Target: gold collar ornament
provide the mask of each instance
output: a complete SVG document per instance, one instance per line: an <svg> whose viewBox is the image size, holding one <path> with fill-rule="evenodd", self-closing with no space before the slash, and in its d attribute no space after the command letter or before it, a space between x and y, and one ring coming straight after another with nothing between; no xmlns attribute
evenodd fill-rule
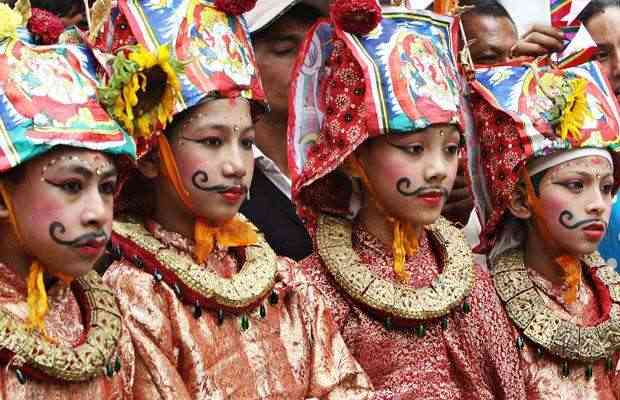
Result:
<svg viewBox="0 0 620 400"><path fill-rule="evenodd" d="M120 357L115 356L122 331L122 319L114 295L103 283L101 278L94 270L75 280L71 285L72 289L79 301L85 328L84 340L75 346L67 346L52 342L7 311L0 308L0 358L4 364L13 368L20 383L24 384L27 377L45 381L71 383L88 381L105 374L110 378L121 369Z"/></svg>
<svg viewBox="0 0 620 400"><path fill-rule="evenodd" d="M421 337L425 334L424 320L445 317L458 305L463 304L463 312L469 312L469 306L465 299L473 288L474 280L473 257L461 232L442 217L434 224L428 227L428 232L441 250L441 259L444 266L443 271L433 281L429 287L413 288L381 277L371 271L362 261L352 246L352 227L349 221L321 214L318 222L317 235L318 252L331 275L350 297L366 306L372 311L386 318L385 322L386 328L390 329L393 323L399 323L405 326L416 325L416 334ZM442 326L447 329L447 318L443 318Z"/></svg>
<svg viewBox="0 0 620 400"><path fill-rule="evenodd" d="M525 265L523 250L514 249L499 257L493 271L493 278L496 290L506 309L509 316L525 337L545 351L563 360L560 370L564 376L569 376L568 360L577 361L588 364L600 360L607 359L606 365L609 369L612 355L620 348L620 288L620 277L611 266L607 265L597 252L587 256L583 260L592 270L593 278L598 278L609 291L611 302L608 319L595 326L580 326L563 318L546 306L543 298L529 276ZM592 368L589 364L586 368L586 378L592 378ZM516 344L519 349L524 347L523 337L519 337Z"/></svg>
<svg viewBox="0 0 620 400"><path fill-rule="evenodd" d="M229 278L224 278L213 272L209 271L202 265L196 263L190 254L183 254L154 237L139 221L114 221L112 240L117 252L138 267L152 274L157 282L165 281L183 302L194 306L194 317L199 318L202 314L202 308L207 308L217 312L218 322L223 323L224 311L234 314L241 314L241 326L244 331L249 325L247 317L244 313L260 305L260 315L263 319L266 312L261 302L269 295L269 302L273 305L278 302L278 294L273 290L276 280L278 258L262 236L258 234L258 242L254 245L245 247L245 263L238 273Z"/></svg>

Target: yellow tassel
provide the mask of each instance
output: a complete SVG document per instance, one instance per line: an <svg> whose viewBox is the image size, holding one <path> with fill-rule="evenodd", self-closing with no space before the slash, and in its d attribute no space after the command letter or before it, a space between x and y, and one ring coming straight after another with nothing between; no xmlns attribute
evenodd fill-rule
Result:
<svg viewBox="0 0 620 400"><path fill-rule="evenodd" d="M555 258L555 262L563 268L565 275L565 282L566 288L563 294L564 301L568 304L573 304L576 300L579 287L581 280L581 272L580 261L572 256L566 255Z"/></svg>
<svg viewBox="0 0 620 400"><path fill-rule="evenodd" d="M195 243L194 257L197 263L202 264L212 252L216 243L224 247L239 247L253 245L258 241L258 236L253 225L236 217L219 227L210 227L203 218L197 218L195 224Z"/></svg>
<svg viewBox="0 0 620 400"><path fill-rule="evenodd" d="M39 262L35 261L31 265L27 280L27 293L28 315L28 327L31 329L36 329L45 334L44 320L48 310L48 300L43 278L44 276L44 269Z"/></svg>
<svg viewBox="0 0 620 400"><path fill-rule="evenodd" d="M410 223L404 223L400 221L394 221L393 240L393 248L394 262L393 269L395 274L400 282L405 284L409 282L411 274L405 270L405 257L407 256L411 257L417 253L418 243L416 234Z"/></svg>

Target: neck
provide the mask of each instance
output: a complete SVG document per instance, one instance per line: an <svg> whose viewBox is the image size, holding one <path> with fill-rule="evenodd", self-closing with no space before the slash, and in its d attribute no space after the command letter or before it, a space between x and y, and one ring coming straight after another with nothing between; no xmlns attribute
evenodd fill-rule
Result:
<svg viewBox="0 0 620 400"><path fill-rule="evenodd" d="M276 164L282 173L290 177L288 165L287 148L287 142L286 138L287 132L287 123L286 118L279 118L276 115L272 116L266 116L256 124L256 143L259 149Z"/></svg>
<svg viewBox="0 0 620 400"><path fill-rule="evenodd" d="M377 238L387 248L391 249L393 244L394 236L393 232L394 228L393 224L386 218L385 214L374 206L374 202L370 201L367 203L373 203L364 206L360 211L357 218L359 222L361 222L371 234ZM415 232L417 238L421 237L423 226L414 226L413 229Z"/></svg>
<svg viewBox="0 0 620 400"><path fill-rule="evenodd" d="M547 244L538 233L536 229L530 225L528 228L528 233L525 246L525 263L527 268L535 270L537 272L553 283L563 284L567 276L560 266L555 260L556 254L554 251L550 251Z"/></svg>
<svg viewBox="0 0 620 400"><path fill-rule="evenodd" d="M194 238L194 233L195 217L191 211L185 208L181 201L178 197L172 198L168 197L177 196L174 190L165 191L159 189L164 185L168 184L164 177L160 177L156 183L155 198L155 210L153 215L153 219L162 226L165 230L178 233L188 238ZM167 197L166 193L172 194Z"/></svg>

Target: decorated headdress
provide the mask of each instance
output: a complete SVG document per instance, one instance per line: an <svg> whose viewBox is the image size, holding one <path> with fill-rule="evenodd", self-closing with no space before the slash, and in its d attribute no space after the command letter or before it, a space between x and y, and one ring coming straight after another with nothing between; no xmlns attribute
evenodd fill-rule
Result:
<svg viewBox="0 0 620 400"><path fill-rule="evenodd" d="M321 20L309 30L294 71L290 99L288 136L289 162L293 183L292 194L300 212L312 220L312 214L320 212L343 215L348 215L352 186L349 179L333 171L350 159L357 147L370 138L387 134L405 134L424 129L434 124L455 124L464 132L464 122L461 98L461 80L457 67L458 25L454 18L425 11L414 11L402 6L389 6L382 8L373 0L343 1L332 3L330 20Z"/></svg>
<svg viewBox="0 0 620 400"><path fill-rule="evenodd" d="M168 178L186 207L195 212L187 191L183 186L170 146L163 132L167 124L179 113L210 99L223 98L243 98L250 102L254 117L266 110L267 106L245 20L241 14L250 10L255 4L256 0L217 0L213 1L169 0L154 2L143 0L118 0L118 9L113 9L109 20L94 43L98 56L109 76L107 85L100 91L109 110L137 139L139 159L155 148L159 151L163 174ZM194 256L200 264L213 249L216 239L221 244L230 246L247 244L246 240L219 240L226 235L221 231L244 233L239 235L251 241L256 236L251 225L236 218L221 227L210 227L204 219L196 214L195 235L196 244ZM142 185L126 185L119 199L119 204L130 203L144 191ZM139 175L134 169L135 179Z"/></svg>
<svg viewBox="0 0 620 400"><path fill-rule="evenodd" d="M614 160L617 185L620 181L618 166L620 146L620 114L615 96L602 72L598 63L591 62L574 67L563 69L547 66L538 67L534 62L528 64L499 66L477 70L472 86L474 90L470 102L476 125L475 133L468 145L470 170L474 194L483 225L479 251L488 253L500 238L500 234L509 214L507 205L528 164L541 157L576 149L607 149Z"/></svg>
<svg viewBox="0 0 620 400"><path fill-rule="evenodd" d="M106 112L98 102L95 69L96 63L92 53L87 47L77 44L62 44L36 45L37 38L33 38L25 27L31 13L28 1L20 1L14 10L0 3L0 116L0 175L59 146L66 146L96 150L115 156L124 156L129 159L135 158L136 147L134 142ZM43 319L47 309L47 300L43 283L43 267L35 260L31 266L28 282L29 322L34 327L43 329ZM0 183L0 191L9 211L18 238L22 240L9 194Z"/></svg>

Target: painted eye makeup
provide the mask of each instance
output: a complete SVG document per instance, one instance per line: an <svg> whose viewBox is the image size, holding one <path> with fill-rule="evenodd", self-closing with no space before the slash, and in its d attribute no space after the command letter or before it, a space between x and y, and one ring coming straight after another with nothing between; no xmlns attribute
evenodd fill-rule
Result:
<svg viewBox="0 0 620 400"><path fill-rule="evenodd" d="M111 180L103 182L99 185L99 189L102 194L107 195L113 195L116 191L117 186L117 182L114 178L114 180Z"/></svg>
<svg viewBox="0 0 620 400"><path fill-rule="evenodd" d="M55 187L56 187L69 194L78 194L83 188L82 182L78 179L68 179L64 180L56 181L46 178L45 177L45 182Z"/></svg>
<svg viewBox="0 0 620 400"><path fill-rule="evenodd" d="M584 184L582 181L578 180L570 180L566 181L562 181L552 182L555 184L563 187L569 190L574 193L580 193L584 188Z"/></svg>

